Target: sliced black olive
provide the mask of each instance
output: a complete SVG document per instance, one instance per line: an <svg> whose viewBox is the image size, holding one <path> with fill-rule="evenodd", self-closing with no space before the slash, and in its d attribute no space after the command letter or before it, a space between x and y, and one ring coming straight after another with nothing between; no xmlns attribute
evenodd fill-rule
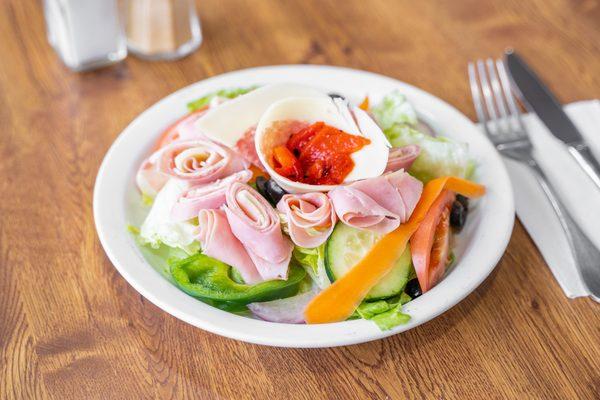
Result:
<svg viewBox="0 0 600 400"><path fill-rule="evenodd" d="M457 194L456 196L456 200L462 204L467 212L469 208L469 199L463 195Z"/></svg>
<svg viewBox="0 0 600 400"><path fill-rule="evenodd" d="M468 210L458 198L452 205L450 216L450 225L454 228L459 231L464 227L467 218Z"/></svg>
<svg viewBox="0 0 600 400"><path fill-rule="evenodd" d="M346 98L344 96L337 93L330 93L327 95L333 99L338 98L339 98L343 100Z"/></svg>
<svg viewBox="0 0 600 400"><path fill-rule="evenodd" d="M256 179L255 184L256 182L257 191L264 197L269 201L266 189L267 178L263 176L258 176Z"/></svg>
<svg viewBox="0 0 600 400"><path fill-rule="evenodd" d="M408 282L406 286L405 291L410 297L414 299L414 298L418 297L422 294L422 290L421 289L417 278L414 278Z"/></svg>
<svg viewBox="0 0 600 400"><path fill-rule="evenodd" d="M265 188L267 195L267 199L270 200L272 204L276 205L287 192L283 189L272 179L270 179L265 183Z"/></svg>

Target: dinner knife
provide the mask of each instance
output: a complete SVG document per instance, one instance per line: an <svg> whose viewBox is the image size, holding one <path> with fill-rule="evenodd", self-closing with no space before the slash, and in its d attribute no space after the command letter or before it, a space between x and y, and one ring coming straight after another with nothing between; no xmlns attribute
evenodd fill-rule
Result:
<svg viewBox="0 0 600 400"><path fill-rule="evenodd" d="M513 83L529 111L535 112L551 133L565 144L570 154L596 185L600 189L600 165L594 157L579 131L563 110L562 106L531 68L526 64L524 60L511 49L505 51L505 61Z"/></svg>

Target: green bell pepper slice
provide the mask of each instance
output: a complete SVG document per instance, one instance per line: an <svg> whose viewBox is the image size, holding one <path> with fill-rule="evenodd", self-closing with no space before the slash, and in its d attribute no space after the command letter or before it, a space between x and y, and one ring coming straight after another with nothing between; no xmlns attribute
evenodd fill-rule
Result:
<svg viewBox="0 0 600 400"><path fill-rule="evenodd" d="M235 270L231 266L203 254L199 253L183 259L170 262L171 274L179 288L188 294L214 305L215 303L226 302L225 310L236 304L242 305L254 302L261 302L293 296L297 293L301 282L306 276L304 269L291 262L288 280L271 280L252 285L237 282L233 278Z"/></svg>

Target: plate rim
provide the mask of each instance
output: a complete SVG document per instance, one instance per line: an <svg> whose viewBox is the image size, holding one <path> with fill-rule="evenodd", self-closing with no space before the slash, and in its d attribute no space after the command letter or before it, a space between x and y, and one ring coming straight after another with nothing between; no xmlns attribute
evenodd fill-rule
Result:
<svg viewBox="0 0 600 400"><path fill-rule="evenodd" d="M301 65L294 64L255 67L232 71L192 83L162 98L136 116L121 132L108 149L99 168L94 186L93 201L93 211L96 230L104 251L115 268L135 290L162 310L194 326L219 335L251 343L280 347L331 347L361 343L384 338L413 328L438 316L460 302L477 288L492 272L504 253L512 233L514 222L514 204L512 187L504 164L495 150L489 155L494 158L493 163L501 168L496 173L500 175L502 182L497 185L504 187L504 216L510 216L506 220L494 254L490 256L486 270L444 304L438 307L423 318L415 318L407 325L400 326L388 331L380 331L372 322L363 320L347 321L332 324L306 325L281 324L251 319L222 311L207 305L189 296L181 291L161 275L146 261L141 261L164 282L181 294L192 300L201 308L207 307L217 312L227 314L217 317L228 321L227 325L238 324L237 319L243 319L246 324L264 328L263 334L251 334L224 326L220 323L200 318L189 310L174 306L172 301L162 299L160 295L148 290L146 282L132 275L127 267L122 264L122 257L117 254L110 238L106 221L102 217L104 204L101 199L110 161L121 144L146 117L175 99L183 97L188 93L196 91L195 97L209 89L200 90L215 82L226 81L232 77L253 74L261 75L275 72L284 73L300 72L304 70L319 71L336 74L357 74L389 84L390 88L394 87L409 91L433 102L464 123L468 123L474 132L478 132L482 145L493 148L492 144L477 128L475 124L457 109L443 100L419 88L394 78L368 71L327 65ZM262 336L274 330L283 334L289 329L313 336L320 335L319 339L294 342L284 337L275 338ZM347 334L341 337L333 338L327 337L330 331L342 325ZM180 297L172 293L176 302ZM148 143L143 143L141 147L148 147ZM125 208L125 199L121 199Z"/></svg>

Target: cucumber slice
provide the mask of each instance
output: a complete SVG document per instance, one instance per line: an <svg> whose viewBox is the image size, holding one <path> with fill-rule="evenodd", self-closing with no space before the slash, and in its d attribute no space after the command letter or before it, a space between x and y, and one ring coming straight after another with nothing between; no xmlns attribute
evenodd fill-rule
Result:
<svg viewBox="0 0 600 400"><path fill-rule="evenodd" d="M325 259L326 272L332 282L343 276L364 257L380 238L381 236L371 232L354 228L340 222L336 226L326 244ZM411 253L408 246L391 271L386 274L377 285L373 287L364 300L379 300L399 295L404 289L412 269Z"/></svg>

